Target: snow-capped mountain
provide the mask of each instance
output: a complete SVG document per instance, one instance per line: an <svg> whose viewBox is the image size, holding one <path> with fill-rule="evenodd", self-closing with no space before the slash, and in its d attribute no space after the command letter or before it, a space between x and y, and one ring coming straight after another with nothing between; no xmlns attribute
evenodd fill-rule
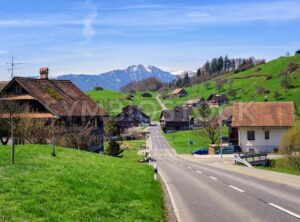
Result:
<svg viewBox="0 0 300 222"><path fill-rule="evenodd" d="M82 90L85 91L93 89L96 86L100 86L106 89L118 90L127 84L133 81L137 81L145 79L151 77L155 77L159 79L163 82L170 82L177 77L168 72L162 70L154 66L148 65L134 65L124 69L115 70L105 73L96 75L80 74L70 74L58 76L57 79L71 80L75 84Z"/></svg>
<svg viewBox="0 0 300 222"><path fill-rule="evenodd" d="M185 74L188 73L188 76L191 77L195 76L196 74L196 72L195 71L185 70L187 71L178 70L176 71L171 72L171 74L176 75L178 77L184 77Z"/></svg>

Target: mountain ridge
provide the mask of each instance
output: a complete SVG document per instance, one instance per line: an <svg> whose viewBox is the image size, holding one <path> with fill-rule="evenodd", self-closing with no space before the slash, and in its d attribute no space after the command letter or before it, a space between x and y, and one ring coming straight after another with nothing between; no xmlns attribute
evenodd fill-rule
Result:
<svg viewBox="0 0 300 222"><path fill-rule="evenodd" d="M133 65L128 67L124 69L118 69L107 72L100 74L91 75L89 74L68 74L57 76L57 79L62 80L69 80L78 86L81 90L86 91L90 90L96 87L101 87L106 89L115 90L119 91L122 87L131 82L135 81L139 81L147 78L152 77L158 78L161 82L170 82L177 77L168 72L160 69L152 65L144 65L138 64L140 65Z"/></svg>

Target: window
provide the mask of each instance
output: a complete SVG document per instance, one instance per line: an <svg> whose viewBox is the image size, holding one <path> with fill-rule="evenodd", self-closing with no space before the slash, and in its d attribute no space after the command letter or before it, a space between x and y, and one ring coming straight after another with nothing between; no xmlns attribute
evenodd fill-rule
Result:
<svg viewBox="0 0 300 222"><path fill-rule="evenodd" d="M15 94L22 94L23 91L21 87L17 85L14 87L14 90Z"/></svg>
<svg viewBox="0 0 300 222"><path fill-rule="evenodd" d="M270 138L270 132L269 131L265 131L265 140L269 140Z"/></svg>
<svg viewBox="0 0 300 222"><path fill-rule="evenodd" d="M255 131L248 131L247 134L247 138L250 142L251 141L255 140Z"/></svg>

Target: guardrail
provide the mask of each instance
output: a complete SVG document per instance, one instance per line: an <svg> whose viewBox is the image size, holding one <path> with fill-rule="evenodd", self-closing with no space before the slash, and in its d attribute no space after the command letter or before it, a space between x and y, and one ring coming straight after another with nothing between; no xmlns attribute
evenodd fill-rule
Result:
<svg viewBox="0 0 300 222"><path fill-rule="evenodd" d="M269 159L267 159L267 153L243 153L241 154L235 154L235 160L236 164L238 162L243 164L249 167L251 167L257 165L261 165L266 166L269 161Z"/></svg>

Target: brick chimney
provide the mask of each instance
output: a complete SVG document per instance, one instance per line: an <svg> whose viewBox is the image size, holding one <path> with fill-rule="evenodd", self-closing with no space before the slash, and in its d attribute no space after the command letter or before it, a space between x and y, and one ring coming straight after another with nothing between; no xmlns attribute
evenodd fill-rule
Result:
<svg viewBox="0 0 300 222"><path fill-rule="evenodd" d="M47 81L48 77L49 70L46 66L46 68L40 68L40 79L46 79Z"/></svg>

